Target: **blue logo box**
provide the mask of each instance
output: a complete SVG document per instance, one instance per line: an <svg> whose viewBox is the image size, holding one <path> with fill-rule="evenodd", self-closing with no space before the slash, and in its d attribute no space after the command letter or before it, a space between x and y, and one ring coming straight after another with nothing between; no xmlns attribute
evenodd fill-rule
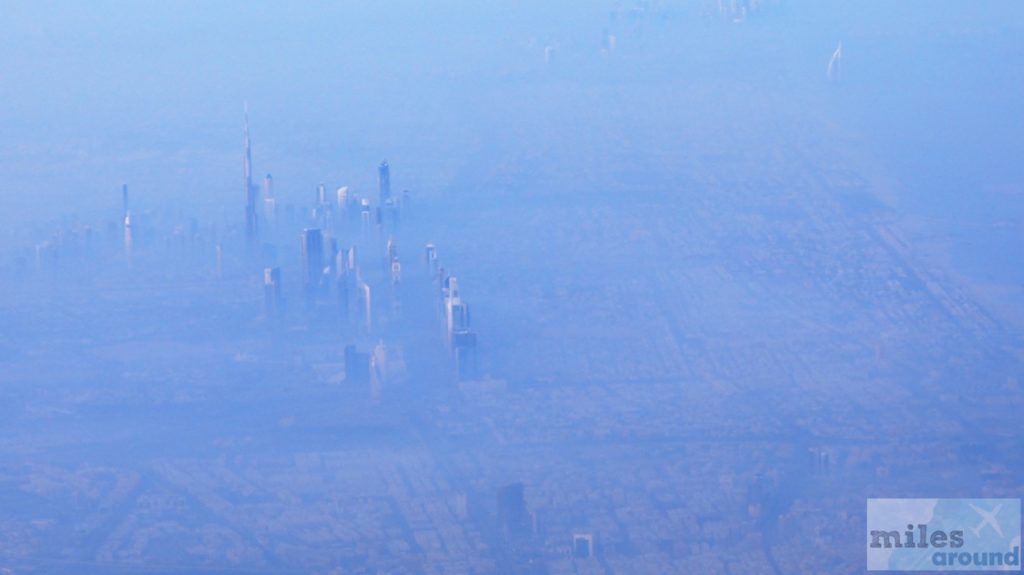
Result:
<svg viewBox="0 0 1024 575"><path fill-rule="evenodd" d="M1021 567L1021 506L1020 499L868 499L867 504L867 570L910 571L1019 571Z"/></svg>

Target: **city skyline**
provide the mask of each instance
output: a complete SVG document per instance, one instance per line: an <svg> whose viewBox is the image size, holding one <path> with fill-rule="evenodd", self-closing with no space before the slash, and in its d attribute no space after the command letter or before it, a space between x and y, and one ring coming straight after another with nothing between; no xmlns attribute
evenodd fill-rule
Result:
<svg viewBox="0 0 1024 575"><path fill-rule="evenodd" d="M1017 423L1024 382L1024 171L1018 157L1023 5L867 2L840 6L801 0L686 0L650 2L244 6L66 5L54 10L16 2L0 59L0 167L0 476L0 574L47 573L745 574L862 573L890 560L870 550L875 542L954 532L929 520L884 524L905 500L970 514L964 541L994 534L1011 542L1024 482L1024 438Z"/></svg>

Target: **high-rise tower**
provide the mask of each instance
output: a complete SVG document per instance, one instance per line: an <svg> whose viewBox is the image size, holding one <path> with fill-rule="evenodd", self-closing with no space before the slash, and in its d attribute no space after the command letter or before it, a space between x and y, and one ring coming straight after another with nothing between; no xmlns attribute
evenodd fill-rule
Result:
<svg viewBox="0 0 1024 575"><path fill-rule="evenodd" d="M276 228L276 201L273 194L273 180L272 175L268 173L264 178L262 191L264 211L264 219L268 229L271 233Z"/></svg>
<svg viewBox="0 0 1024 575"><path fill-rule="evenodd" d="M129 263L131 262L133 249L133 236L131 216L130 212L126 212L123 224L124 234L124 249Z"/></svg>
<svg viewBox="0 0 1024 575"><path fill-rule="evenodd" d="M243 169L244 175L244 187L246 202L246 238L250 243L254 243L257 238L257 222L256 199L257 189L253 182L252 177L251 143L249 131L248 112L246 107L245 112L244 135L244 162Z"/></svg>
<svg viewBox="0 0 1024 575"><path fill-rule="evenodd" d="M529 530L529 514L527 509L524 495L525 489L522 483L517 482L500 488L497 495L497 512L499 523L506 538L513 538L524 533Z"/></svg>
<svg viewBox="0 0 1024 575"><path fill-rule="evenodd" d="M324 253L323 236L320 229L313 228L302 231L301 239L302 261L305 274L304 284L306 295L306 305L312 307L315 303L324 271Z"/></svg>
<svg viewBox="0 0 1024 575"><path fill-rule="evenodd" d="M385 160L380 165L378 169L379 185L379 202L382 207L391 196L390 181L390 171L388 162Z"/></svg>
<svg viewBox="0 0 1024 575"><path fill-rule="evenodd" d="M280 317L283 311L283 302L281 286L281 271L279 267L269 267L264 269L264 312L267 319Z"/></svg>

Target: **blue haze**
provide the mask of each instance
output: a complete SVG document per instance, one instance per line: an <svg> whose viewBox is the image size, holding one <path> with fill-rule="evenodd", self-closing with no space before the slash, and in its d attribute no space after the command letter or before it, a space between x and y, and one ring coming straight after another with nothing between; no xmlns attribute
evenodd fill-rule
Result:
<svg viewBox="0 0 1024 575"><path fill-rule="evenodd" d="M868 497L1021 497L1024 463L1019 417L1024 375L1024 145L1024 6L1019 2L726 0L510 2L8 2L0 17L0 511L0 573L437 573L857 573L864 570L864 505ZM331 283L305 309L299 231L316 226L358 250L361 277L374 289L372 329L341 317ZM471 309L478 365L471 376L457 376L442 316L444 278L422 261L429 242ZM332 211L329 223L311 214L321 182L332 200L339 185L378 207L377 165L390 162L393 198L409 192L398 224ZM250 119L255 184L272 172L279 225L262 221L258 245L246 248L242 168L244 107ZM345 345L368 353L386 344L390 374L377 386L345 374ZM284 311L276 321L265 306L264 268L281 267ZM135 235L126 258L120 188L127 183ZM402 280L393 288L384 245L390 236L397 244ZM573 535L593 535L592 557L578 557ZM826 66L841 41L841 73L829 81ZM354 270L346 313L359 314Z"/></svg>

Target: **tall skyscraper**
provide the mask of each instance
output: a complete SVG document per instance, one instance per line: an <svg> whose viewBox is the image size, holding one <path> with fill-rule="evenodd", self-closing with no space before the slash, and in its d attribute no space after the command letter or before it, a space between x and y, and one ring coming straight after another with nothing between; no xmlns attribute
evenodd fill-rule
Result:
<svg viewBox="0 0 1024 575"><path fill-rule="evenodd" d="M246 202L246 238L251 243L256 242L258 230L257 223L256 198L257 189L252 180L252 169L251 144L249 130L248 113L247 106L245 111L244 134L244 161L243 165L244 187Z"/></svg>
<svg viewBox="0 0 1024 575"><path fill-rule="evenodd" d="M397 256L391 261L390 269L391 279L392 285L398 285L401 281L401 264Z"/></svg>
<svg viewBox="0 0 1024 575"><path fill-rule="evenodd" d="M391 266L391 263L397 260L397 246L393 238L388 238L386 245L386 253L382 263L385 271L389 270Z"/></svg>
<svg viewBox="0 0 1024 575"><path fill-rule="evenodd" d="M374 349L371 356L371 379L378 384L386 384L388 380L388 371L387 348L381 339L378 344Z"/></svg>
<svg viewBox="0 0 1024 575"><path fill-rule="evenodd" d="M331 235L326 235L324 238L325 250L325 256L324 268L332 274L337 274L337 269L336 265L337 261L337 255L339 252L338 242L336 238Z"/></svg>
<svg viewBox="0 0 1024 575"><path fill-rule="evenodd" d="M350 272L356 273L358 268L357 247L354 245L347 250L346 258L347 262L347 270Z"/></svg>
<svg viewBox="0 0 1024 575"><path fill-rule="evenodd" d="M370 231L371 221L371 212L368 198L362 198L360 201L360 232L365 236Z"/></svg>
<svg viewBox="0 0 1024 575"><path fill-rule="evenodd" d="M425 260L427 264L429 272L433 275L437 273L438 261L436 245L429 243L425 247Z"/></svg>
<svg viewBox="0 0 1024 575"><path fill-rule="evenodd" d="M274 198L273 191L273 179L272 174L268 173L264 178L262 192L262 196L264 200Z"/></svg>
<svg viewBox="0 0 1024 575"><path fill-rule="evenodd" d="M311 306L315 301L317 293L323 273L324 261L323 237L320 229L311 228L303 231L301 238L302 260L305 278L304 285L306 293L306 300L307 306Z"/></svg>
<svg viewBox="0 0 1024 575"><path fill-rule="evenodd" d="M445 306L446 328L450 346L454 351L455 345L455 334L469 330L470 326L470 321L468 305L462 301L459 295L457 279L452 275L447 278L447 284L444 302Z"/></svg>
<svg viewBox="0 0 1024 575"><path fill-rule="evenodd" d="M347 186L341 186L336 190L337 202L337 207L340 211L344 212L348 208L349 200L349 190Z"/></svg>
<svg viewBox="0 0 1024 575"><path fill-rule="evenodd" d="M477 338L475 333L469 330L462 330L454 334L452 345L454 350L454 354L456 377L457 381L463 381L476 379L478 375L476 352L477 342Z"/></svg>
<svg viewBox="0 0 1024 575"><path fill-rule="evenodd" d="M345 346L344 352L345 366L345 382L349 384L361 384L368 383L370 379L370 354L358 352L356 347L353 343Z"/></svg>
<svg viewBox="0 0 1024 575"><path fill-rule="evenodd" d="M264 304L265 316L268 318L279 318L283 311L283 302L281 286L281 272L279 267L268 268L264 269L264 293L265 297Z"/></svg>
<svg viewBox="0 0 1024 575"><path fill-rule="evenodd" d="M449 347L455 362L456 377L459 381L477 378L477 361L476 356L477 336L471 329L469 306L462 301L459 294L458 281L454 276L449 276L441 282L444 293L445 315Z"/></svg>
<svg viewBox="0 0 1024 575"><path fill-rule="evenodd" d="M391 198L390 175L389 163L385 160L380 165L378 169L379 191L379 204L382 206Z"/></svg>
<svg viewBox="0 0 1024 575"><path fill-rule="evenodd" d="M262 195L264 207L264 219L270 229L273 230L276 220L276 201L273 192L273 180L272 175L268 173L265 177L263 182Z"/></svg>
<svg viewBox="0 0 1024 575"><path fill-rule="evenodd" d="M124 245L125 253L130 263L133 253L133 234L131 216L130 212L126 212L124 220Z"/></svg>
<svg viewBox="0 0 1024 575"><path fill-rule="evenodd" d="M373 324L372 317L372 290L368 284L360 280L359 285L363 318L366 331L371 333Z"/></svg>
<svg viewBox="0 0 1024 575"><path fill-rule="evenodd" d="M517 482L503 487L498 490L497 501L499 523L506 537L514 537L526 533L529 529L529 518L524 495L525 489L522 483Z"/></svg>

